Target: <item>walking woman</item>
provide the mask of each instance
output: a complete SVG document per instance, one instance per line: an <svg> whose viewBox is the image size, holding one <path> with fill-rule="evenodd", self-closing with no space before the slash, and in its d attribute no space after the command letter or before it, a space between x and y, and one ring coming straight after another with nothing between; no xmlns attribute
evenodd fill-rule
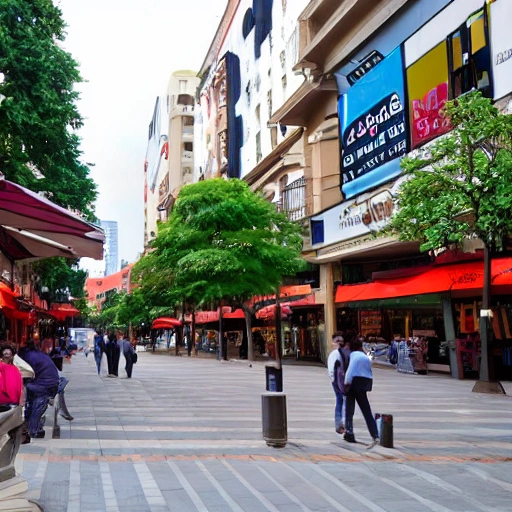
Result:
<svg viewBox="0 0 512 512"><path fill-rule="evenodd" d="M351 352L349 365L345 377L346 417L346 432L343 438L348 442L356 443L353 428L353 418L355 407L355 402L357 402L366 422L368 430L373 440L369 447L370 448L374 446L379 442L377 426L368 400L367 393L372 390L373 380L372 369L370 360L363 350L362 341L359 339L354 339L350 345Z"/></svg>

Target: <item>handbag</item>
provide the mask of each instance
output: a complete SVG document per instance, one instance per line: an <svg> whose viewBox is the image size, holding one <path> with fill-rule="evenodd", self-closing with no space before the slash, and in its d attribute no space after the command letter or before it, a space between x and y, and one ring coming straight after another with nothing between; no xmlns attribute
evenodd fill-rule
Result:
<svg viewBox="0 0 512 512"><path fill-rule="evenodd" d="M133 352L131 358L132 358L132 362L133 364L137 363L138 359L138 356L136 352Z"/></svg>

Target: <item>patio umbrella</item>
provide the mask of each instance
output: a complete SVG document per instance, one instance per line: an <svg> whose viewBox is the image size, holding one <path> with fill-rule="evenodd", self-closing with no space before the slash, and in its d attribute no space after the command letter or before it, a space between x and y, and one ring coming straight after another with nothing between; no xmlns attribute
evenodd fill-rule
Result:
<svg viewBox="0 0 512 512"><path fill-rule="evenodd" d="M34 259L57 255L72 257L90 257L96 259L102 259L105 236L101 229L43 197L21 186L4 179L0 172L0 225L3 229L4 237L3 252L12 259ZM25 255L20 250L20 245L25 246Z"/></svg>

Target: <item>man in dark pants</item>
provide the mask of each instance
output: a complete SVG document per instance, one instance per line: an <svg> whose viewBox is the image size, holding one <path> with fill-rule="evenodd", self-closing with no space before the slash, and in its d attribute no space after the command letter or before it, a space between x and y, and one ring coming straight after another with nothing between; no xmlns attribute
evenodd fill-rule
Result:
<svg viewBox="0 0 512 512"><path fill-rule="evenodd" d="M105 346L101 332L97 332L94 337L94 354L95 360L97 367L98 375L100 374L101 366L101 360L102 356L105 351Z"/></svg>
<svg viewBox="0 0 512 512"><path fill-rule="evenodd" d="M45 434L44 427L44 415L48 406L49 399L55 397L58 390L60 377L57 368L51 358L45 353L38 350L31 340L25 349L18 355L27 362L34 371L35 375L34 379L26 384L27 392L27 405L25 415L27 423L29 435L36 438L44 438Z"/></svg>
<svg viewBox="0 0 512 512"><path fill-rule="evenodd" d="M112 333L109 334L107 343L105 345L105 351L107 356L108 372L108 377L118 377L118 370L120 355L120 348L117 342L116 334Z"/></svg>
<svg viewBox="0 0 512 512"><path fill-rule="evenodd" d="M361 339L356 339L350 343L351 352L349 365L345 377L346 415L346 431L344 439L349 442L356 442L353 430L353 418L355 407L355 402L357 402L365 420L370 434L373 440L369 447L373 447L379 442L377 426L368 400L367 393L372 390L373 377L372 374L371 361L363 351Z"/></svg>
<svg viewBox="0 0 512 512"><path fill-rule="evenodd" d="M125 370L127 374L127 378L132 378L133 362L133 358L134 350L130 341L127 336L124 336L122 332L118 332L118 342L120 349L125 359Z"/></svg>

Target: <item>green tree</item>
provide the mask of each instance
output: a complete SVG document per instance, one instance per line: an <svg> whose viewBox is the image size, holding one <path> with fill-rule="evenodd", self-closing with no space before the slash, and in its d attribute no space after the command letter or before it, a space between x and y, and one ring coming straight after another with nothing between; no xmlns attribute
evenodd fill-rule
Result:
<svg viewBox="0 0 512 512"><path fill-rule="evenodd" d="M484 284L482 309L488 311L490 302L490 261L493 254L502 250L506 239L512 231L512 116L502 115L489 101L476 91L447 103L444 110L453 127L451 132L419 150L417 155L402 159L403 172L411 178L402 184L398 200L399 210L392 220L391 229L402 240L420 240L422 250L457 247L466 239L478 238L484 243ZM488 346L488 318L482 317L481 325L482 357L480 380L475 387L475 391L495 390L501 392L502 387L488 382L493 378Z"/></svg>
<svg viewBox="0 0 512 512"><path fill-rule="evenodd" d="M96 187L89 175L89 167L80 161L79 138L74 131L82 126L82 119L76 107L78 93L73 87L82 81L76 61L63 49L61 44L65 37L65 26L60 9L53 4L52 0L3 0L0 12L0 101L0 155L0 169L8 179L37 192L44 192L50 200L63 207L81 212L88 220L94 220L93 203L96 197Z"/></svg>
<svg viewBox="0 0 512 512"><path fill-rule="evenodd" d="M133 273L141 275L141 293L158 300L155 304L169 308L184 303L200 305L215 301L224 301L228 304L243 306L244 301L255 295L274 294L282 281L283 276L291 276L303 268L304 262L301 257L302 241L300 226L288 220L285 215L277 212L274 205L266 201L261 195L253 193L245 182L235 179L227 180L213 179L186 186L181 191L168 221L160 225L157 238L153 241L152 250L138 262ZM248 322L249 358L253 357L250 327ZM248 310L245 318L249 320Z"/></svg>

